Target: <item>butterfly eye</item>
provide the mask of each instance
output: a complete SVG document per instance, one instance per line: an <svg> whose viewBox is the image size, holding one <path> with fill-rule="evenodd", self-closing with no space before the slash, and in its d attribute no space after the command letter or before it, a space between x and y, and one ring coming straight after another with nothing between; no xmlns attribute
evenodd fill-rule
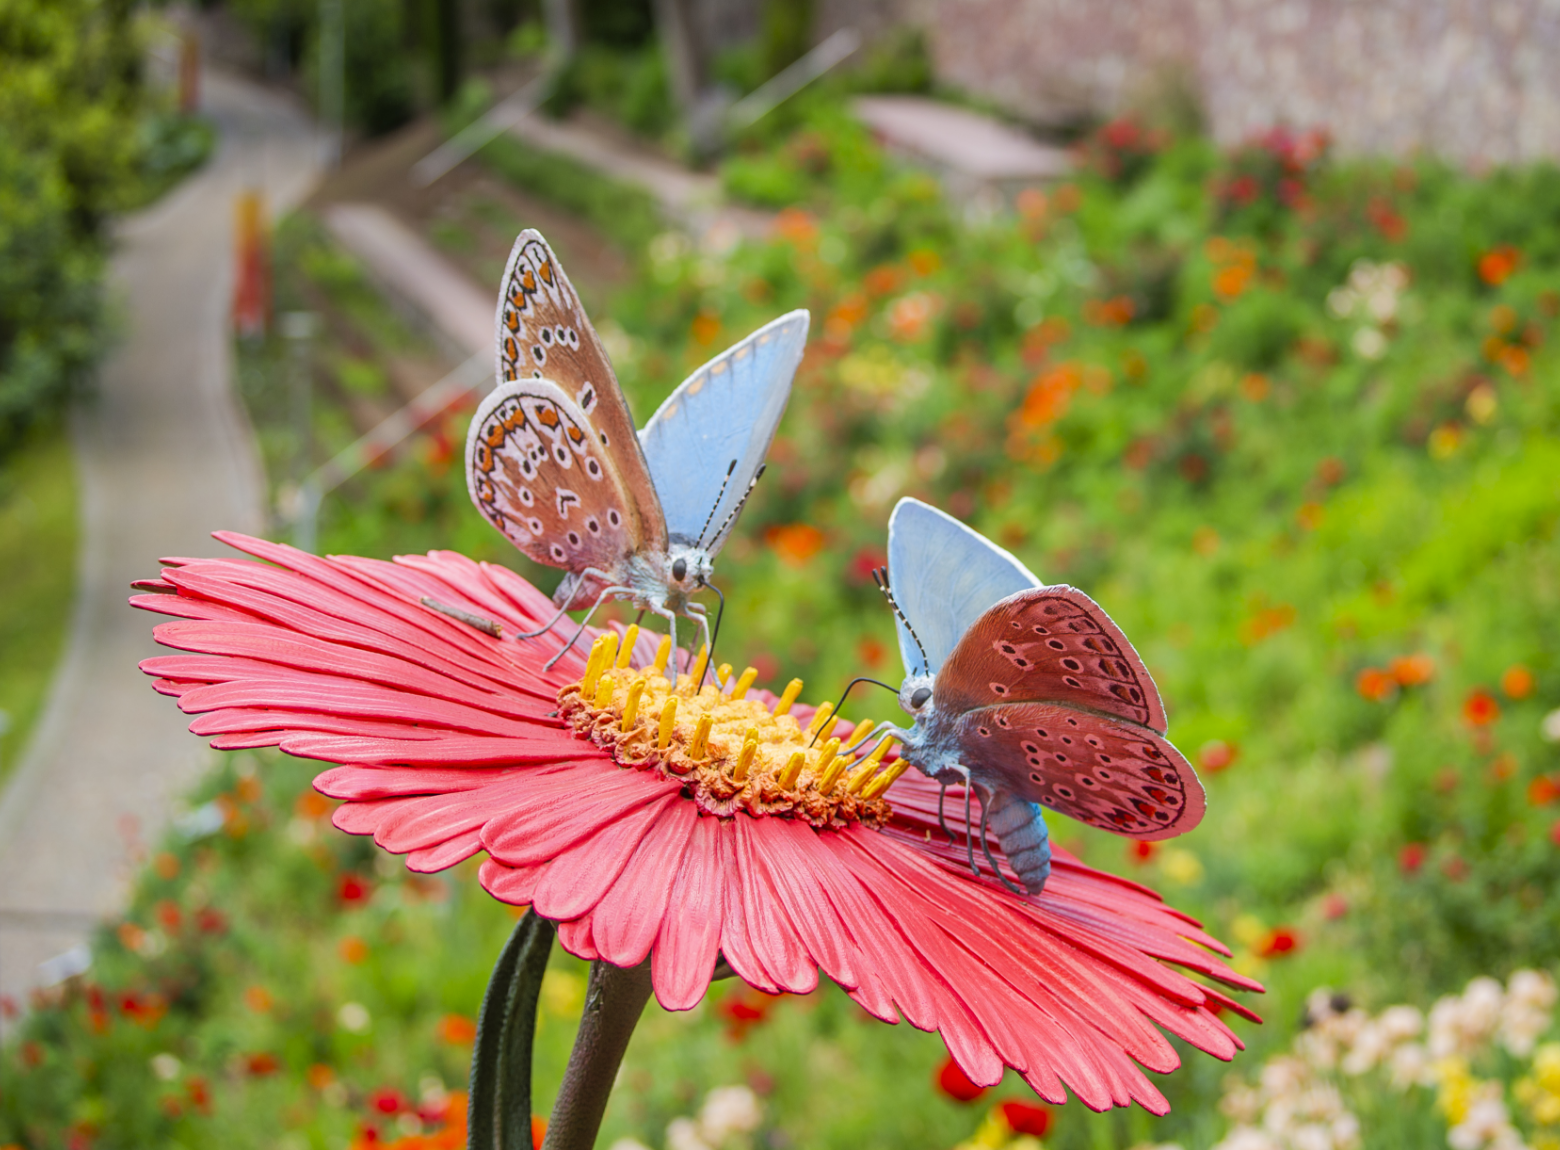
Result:
<svg viewBox="0 0 1560 1150"><path fill-rule="evenodd" d="M910 700L912 708L918 709L925 705L932 695L931 689L923 687L913 692Z"/></svg>
<svg viewBox="0 0 1560 1150"><path fill-rule="evenodd" d="M678 558L672 565L672 575L675 581L681 582L686 577L687 571L687 565L686 560L682 558Z"/></svg>

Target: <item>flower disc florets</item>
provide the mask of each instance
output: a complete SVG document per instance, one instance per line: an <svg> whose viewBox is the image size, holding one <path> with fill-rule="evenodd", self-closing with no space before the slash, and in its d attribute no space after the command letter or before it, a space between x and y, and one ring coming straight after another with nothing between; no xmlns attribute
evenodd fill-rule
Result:
<svg viewBox="0 0 1560 1150"><path fill-rule="evenodd" d="M893 811L882 795L905 768L904 760L881 766L887 743L859 762L851 752L860 740L853 736L847 745L828 735L833 723L826 704L805 729L789 712L801 682L795 681L771 708L747 694L756 673L748 670L726 691L710 683L695 689L704 674L703 662L673 680L664 673L670 650L666 640L653 666L633 670L617 654L617 635L608 633L596 641L583 678L558 692L559 713L579 736L609 750L621 767L656 770L683 783L687 794L707 813L725 818L736 814L793 816L817 828L842 827L858 822L874 827L886 824ZM624 652L633 646L633 630L625 637Z"/></svg>

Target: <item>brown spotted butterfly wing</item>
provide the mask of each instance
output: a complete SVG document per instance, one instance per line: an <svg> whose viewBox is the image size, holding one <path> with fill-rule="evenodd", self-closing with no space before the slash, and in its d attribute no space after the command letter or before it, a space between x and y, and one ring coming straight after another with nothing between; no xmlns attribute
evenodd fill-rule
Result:
<svg viewBox="0 0 1560 1150"><path fill-rule="evenodd" d="M615 474L621 493L618 514L626 519L626 538L636 544L665 551L667 541L665 522L632 416L601 343L559 261L540 233L529 229L518 235L506 266L496 317L498 389L484 402L473 428L493 408L519 393L514 384L531 379L546 379L559 387L574 410L568 414L572 424L597 441L602 469ZM468 454L472 493L483 513L495 524L499 517L525 519L529 508L485 505L479 492L481 466ZM560 539L548 537L547 551L554 542L570 550L566 536ZM494 448L495 461L510 449L501 444ZM548 557L541 562L560 565Z"/></svg>
<svg viewBox="0 0 1560 1150"><path fill-rule="evenodd" d="M486 518L525 554L538 562L578 572L592 567L609 572L640 547L639 520L631 514L632 500L614 459L605 449L584 413L557 384L542 378L511 382L487 400L470 427L467 456L473 499Z"/></svg>
<svg viewBox="0 0 1560 1150"><path fill-rule="evenodd" d="M939 707L966 710L1007 702L1037 701L1067 703L1113 715L1164 734L1167 724L1163 705L1151 677L1124 634L1086 594L1070 586L1052 585L1010 595L989 608L964 635L938 673L937 695Z"/></svg>
<svg viewBox="0 0 1560 1150"><path fill-rule="evenodd" d="M1026 798L1116 834L1145 839L1169 838L1196 827L1205 809L1204 793L1191 765L1163 736L1167 720L1157 689L1136 651L1101 608L1076 588L1058 585L1016 592L990 607L969 627L937 674L935 696L939 712L959 714L957 742L970 767Z"/></svg>
<svg viewBox="0 0 1560 1150"><path fill-rule="evenodd" d="M1192 767L1168 741L1152 730L1069 707L1042 703L1016 703L968 711L958 718L958 739L961 756L976 774L993 777L1016 795L1098 828L1136 839L1153 840L1177 836L1197 826L1205 811L1205 795Z"/></svg>

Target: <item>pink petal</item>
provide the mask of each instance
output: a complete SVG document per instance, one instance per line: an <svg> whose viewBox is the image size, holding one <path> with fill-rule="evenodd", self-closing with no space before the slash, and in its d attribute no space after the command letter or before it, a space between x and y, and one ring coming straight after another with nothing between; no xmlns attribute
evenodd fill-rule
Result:
<svg viewBox="0 0 1560 1150"><path fill-rule="evenodd" d="M706 992L718 954L721 935L724 875L719 847L721 820L711 817L696 818L677 874L670 901L675 913L664 916L652 955L652 978L657 999L665 1010L687 1010L698 1004Z"/></svg>
<svg viewBox="0 0 1560 1150"><path fill-rule="evenodd" d="M652 774L613 767L603 769L582 767L575 772L552 774L526 790L524 804L496 813L483 830L483 845L494 858L513 867L549 861L605 826L656 800L678 792L681 785Z"/></svg>
<svg viewBox="0 0 1560 1150"><path fill-rule="evenodd" d="M667 911L668 902L693 826L698 820L694 803L670 800L654 827L647 832L620 877L591 912L593 941L603 959L622 968L638 966L649 954Z"/></svg>
<svg viewBox="0 0 1560 1150"><path fill-rule="evenodd" d="M739 883L743 896L743 909L748 942L782 990L794 993L810 993L817 985L817 969L811 962L799 936L782 909L780 897L770 874L758 862L761 845L779 820L754 818L739 815L732 819Z"/></svg>
<svg viewBox="0 0 1560 1150"><path fill-rule="evenodd" d="M650 834L667 807L676 797L675 791L662 791L652 794L652 801L599 825L592 835L555 854L546 874L537 887L533 901L539 913L556 921L572 920L590 912L604 896L621 874L643 838Z"/></svg>

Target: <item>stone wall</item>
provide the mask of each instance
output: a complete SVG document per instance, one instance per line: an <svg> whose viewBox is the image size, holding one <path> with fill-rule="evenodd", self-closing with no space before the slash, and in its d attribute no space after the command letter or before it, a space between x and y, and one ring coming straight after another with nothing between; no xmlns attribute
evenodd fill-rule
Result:
<svg viewBox="0 0 1560 1150"><path fill-rule="evenodd" d="M1197 92L1215 138L1229 144L1275 124L1328 129L1340 151L1401 154L1420 148L1472 164L1560 156L1560 0L903 0L902 15L926 28L939 77L1039 121L1119 111L1150 96L1156 85L1177 74Z"/></svg>

